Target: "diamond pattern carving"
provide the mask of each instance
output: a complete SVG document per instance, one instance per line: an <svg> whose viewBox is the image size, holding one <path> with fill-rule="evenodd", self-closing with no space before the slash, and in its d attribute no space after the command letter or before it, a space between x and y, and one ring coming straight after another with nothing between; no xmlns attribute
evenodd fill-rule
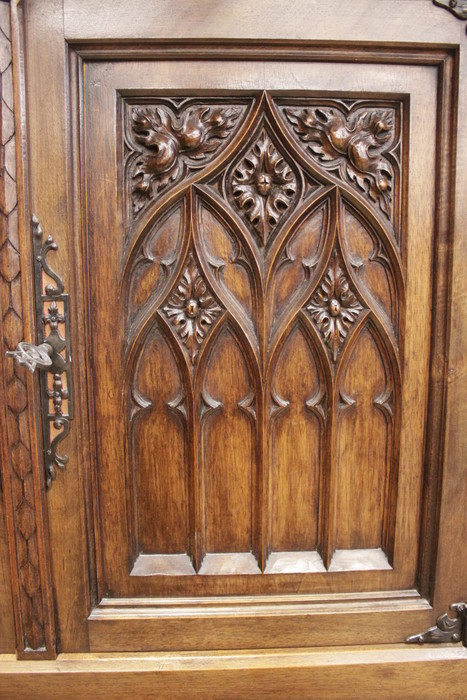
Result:
<svg viewBox="0 0 467 700"><path fill-rule="evenodd" d="M210 331L215 320L222 314L223 310L214 298L197 266L194 256L190 254L185 269L177 282L175 290L171 294L163 307L162 312L173 328L188 352L192 364L194 364L200 348Z"/></svg>
<svg viewBox="0 0 467 700"><path fill-rule="evenodd" d="M7 282L11 282L20 272L20 264L18 251L14 248L8 240L7 240L0 250L0 272Z"/></svg>
<svg viewBox="0 0 467 700"><path fill-rule="evenodd" d="M244 216L252 225L262 245L266 245L270 236L294 201L298 187L297 179L291 167L276 147L267 133L263 130L252 147L236 166L232 174L230 187L234 200Z"/></svg>
<svg viewBox="0 0 467 700"><path fill-rule="evenodd" d="M25 539L29 539L32 535L34 531L35 527L35 518L34 513L31 507L27 502L23 502L18 510L18 521L20 525L21 531Z"/></svg>
<svg viewBox="0 0 467 700"><path fill-rule="evenodd" d="M32 597L38 589L37 573L35 569L29 561L21 570L23 585L28 596Z"/></svg>
<svg viewBox="0 0 467 700"><path fill-rule="evenodd" d="M27 394L25 385L16 377L8 384L7 391L7 396L10 408L14 413L19 414L24 411L27 405Z"/></svg>
<svg viewBox="0 0 467 700"><path fill-rule="evenodd" d="M330 264L318 288L306 309L321 334L334 362L336 362L340 350L352 326L363 309L356 296L350 287L349 282L342 269L338 254L334 251Z"/></svg>
<svg viewBox="0 0 467 700"><path fill-rule="evenodd" d="M29 452L21 442L17 443L11 451L11 458L16 472L23 478L25 478L31 468L31 461Z"/></svg>
<svg viewBox="0 0 467 700"><path fill-rule="evenodd" d="M21 340L22 331L23 327L22 320L14 310L10 307L5 315L3 320L4 332L4 336L9 349L12 350L17 346L17 342L12 339L19 337Z"/></svg>

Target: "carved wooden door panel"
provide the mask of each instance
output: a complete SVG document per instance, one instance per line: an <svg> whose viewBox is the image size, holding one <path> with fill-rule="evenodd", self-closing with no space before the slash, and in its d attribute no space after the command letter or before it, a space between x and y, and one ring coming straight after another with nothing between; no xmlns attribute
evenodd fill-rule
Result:
<svg viewBox="0 0 467 700"><path fill-rule="evenodd" d="M295 96L286 93L274 95L264 91L247 97L214 96L119 98L113 134L121 134L113 188L120 178L122 212L103 209L99 183L108 180L109 154L98 148L94 134L108 148L109 140L89 126L88 250L90 297L108 300L92 309L93 408L96 434L101 509L109 517L101 518L103 565L113 595L143 592L221 593L226 582L235 593L291 592L295 573L302 573L310 591L334 571L354 571L360 587L368 577L386 587L393 573L400 450L414 452L414 441L421 443L425 390L410 398L411 384L420 378L419 356L429 357L429 332L421 342L415 323L405 330L406 292L414 306L426 306L428 287L407 291L402 255L401 164L407 145L403 135L407 111L402 101ZM401 414L406 404L415 412L401 435ZM96 230L120 231L122 235L94 236ZM421 259L422 240L413 256ZM89 119L95 111L90 93Z"/></svg>
<svg viewBox="0 0 467 700"><path fill-rule="evenodd" d="M88 19L89 2L51 2L47 22L34 1L26 13L25 51L27 192L22 219L54 236L59 252L34 250L35 265L63 284L50 292L55 311L44 305L51 281L36 283L40 328L63 330L69 307L68 345L58 350L58 363L72 355L66 378L42 383L43 435L50 488L45 506L42 477L34 478L48 525L49 569L37 573L38 585L51 578L60 651L151 651L396 644L427 628L464 594L466 561L456 567L452 535L456 495L464 490L458 449L449 461L445 439L454 229L454 168L459 48L442 33L428 45L423 37L396 46L398 21L386 2L391 22L373 42L377 25L376 11L369 12L368 28L349 28L349 42L327 24L333 42L296 40L290 27L282 39L267 30L265 6L255 41L242 23L238 42L222 22L205 39L197 28L192 40L168 40L164 28L148 30L142 15L119 8L114 22L108 1ZM25 648L53 647L40 630L46 607L37 593L23 599L33 606L34 638L25 637ZM33 261L27 228L22 235L26 260ZM407 26L414 27L415 3L407 2ZM32 433L40 428L38 413L30 409ZM47 130L43 120L44 90L49 99ZM47 452L48 439L68 461ZM367 15L368 3L358 1L360 16Z"/></svg>
<svg viewBox="0 0 467 700"><path fill-rule="evenodd" d="M359 66L352 79L336 66L323 76L322 66L212 62L197 74L188 61L125 64L118 61L88 63L82 88L84 231L88 384L97 503L93 530L98 552L98 598L103 600L91 614L91 637L96 648L110 648L105 626L119 624L121 597L147 616L149 646L200 645L199 638L159 637L158 595L171 610L182 596L194 615L213 596L261 596L255 603L270 611L269 596L320 595L378 597L387 610L405 608L377 633L378 640L395 641L393 625L407 624L407 608L415 612L411 626L416 630L427 604L414 589L422 511L421 492L426 418L430 386L431 301L435 278L416 275L418 269L431 270L434 255L433 208L423 204L434 195L437 88L431 76L408 69L395 90L391 70ZM254 646L263 641L245 599L225 599L225 618L207 632L205 644ZM249 618L240 643L231 630L241 609ZM294 640L321 640L314 625L304 623ZM132 629L137 636L140 623L127 617L122 623L127 648ZM217 612L213 601L203 617L196 618L202 630ZM284 606L283 617L290 626L295 598ZM277 624L273 644L285 644L283 627ZM377 641L370 623L359 639ZM249 88L238 90L248 74Z"/></svg>

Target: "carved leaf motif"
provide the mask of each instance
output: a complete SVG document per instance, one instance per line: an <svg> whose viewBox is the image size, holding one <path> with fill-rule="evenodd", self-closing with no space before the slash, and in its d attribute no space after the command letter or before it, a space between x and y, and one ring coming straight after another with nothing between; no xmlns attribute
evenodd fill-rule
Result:
<svg viewBox="0 0 467 700"><path fill-rule="evenodd" d="M356 296L351 289L348 281L341 267L337 251L334 251L332 259L324 277L306 309L316 325L331 353L332 360L336 362L339 351L351 327L363 309Z"/></svg>
<svg viewBox="0 0 467 700"><path fill-rule="evenodd" d="M292 204L297 191L297 180L294 173L289 165L273 143L268 135L263 131L247 154L242 159L234 170L231 180L231 188L234 199L259 236L262 246L266 244L271 233L277 226L284 213Z"/></svg>
<svg viewBox="0 0 467 700"><path fill-rule="evenodd" d="M295 132L307 147L312 157L327 169L338 169L341 178L349 182L368 195L372 201L378 202L382 211L390 218L392 207L392 184L394 175L392 165L384 154L393 146L395 138L394 115L392 110L360 110L347 116L336 107L286 109L285 113Z"/></svg>
<svg viewBox="0 0 467 700"><path fill-rule="evenodd" d="M241 114L241 109L203 106L195 107L187 107L177 118L165 105L156 107L134 107L131 114L131 130L133 139L143 147L141 154L132 164L130 175L133 215L137 214L155 194L183 177L189 169L209 162L232 131Z"/></svg>
<svg viewBox="0 0 467 700"><path fill-rule="evenodd" d="M194 364L201 345L207 336L215 320L224 312L214 298L199 270L192 254L190 254L187 265L176 285L175 289L171 294L162 309L163 313L175 330L180 339L188 351L192 364Z"/></svg>

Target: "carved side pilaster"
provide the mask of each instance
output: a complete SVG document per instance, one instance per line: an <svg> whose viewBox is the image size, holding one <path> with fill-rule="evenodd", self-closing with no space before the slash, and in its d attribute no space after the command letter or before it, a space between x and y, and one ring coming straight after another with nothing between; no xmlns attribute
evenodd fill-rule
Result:
<svg viewBox="0 0 467 700"><path fill-rule="evenodd" d="M0 67L1 123L0 225L0 420L3 492L9 540L13 600L18 654L19 658L53 658L55 654L55 635L53 627L51 598L44 526L44 509L42 481L35 451L34 434L31 430L32 409L30 402L32 381L27 379L25 368L5 358L5 354L25 338L25 316L23 307L20 250L20 235L18 221L17 170L14 107L14 72L12 60L12 41L10 31L10 5L0 2ZM14 41L19 43L19 36L15 36Z"/></svg>

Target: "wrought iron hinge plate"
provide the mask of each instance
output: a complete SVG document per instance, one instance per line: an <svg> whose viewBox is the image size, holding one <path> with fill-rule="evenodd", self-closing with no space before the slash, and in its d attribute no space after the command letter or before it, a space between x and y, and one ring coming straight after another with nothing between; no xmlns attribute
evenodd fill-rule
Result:
<svg viewBox="0 0 467 700"><path fill-rule="evenodd" d="M467 20L467 0L433 0L434 4L450 11L453 15L462 20ZM467 25L466 30L467 32Z"/></svg>
<svg viewBox="0 0 467 700"><path fill-rule="evenodd" d="M429 643L443 643L447 642L454 643L462 642L464 646L467 646L467 603L463 602L450 604L450 610L457 613L456 617L451 617L446 613L439 616L435 625L422 633L411 636L406 639L406 643L416 643L420 644Z"/></svg>
<svg viewBox="0 0 467 700"><path fill-rule="evenodd" d="M56 476L56 466L64 470L68 457L57 452L58 444L68 435L70 428L70 421L73 417L73 402L69 316L69 295L65 293L63 281L48 263L47 256L51 250L57 250L58 246L50 235L43 242L43 232L38 219L34 214L32 220L37 338L39 344L46 343L52 347L51 357L52 363L48 370L40 373L41 404L46 484L49 489Z"/></svg>

